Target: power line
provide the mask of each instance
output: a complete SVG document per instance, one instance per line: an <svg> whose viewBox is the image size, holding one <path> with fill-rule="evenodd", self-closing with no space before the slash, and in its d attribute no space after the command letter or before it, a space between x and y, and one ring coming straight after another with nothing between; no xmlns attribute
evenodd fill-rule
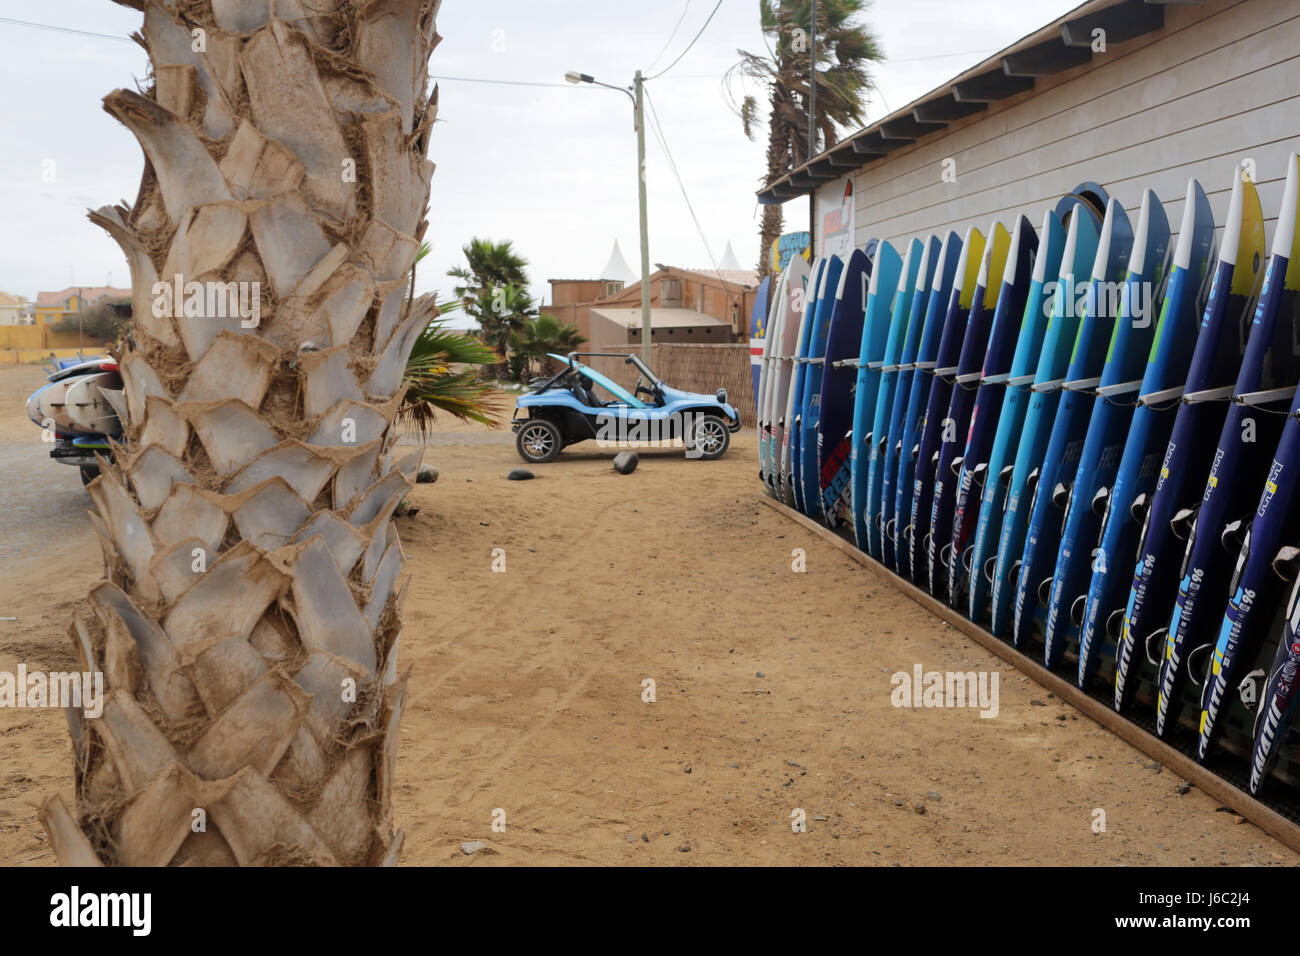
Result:
<svg viewBox="0 0 1300 956"><path fill-rule="evenodd" d="M721 275L719 267L696 214L668 145L666 137L661 125L648 88L645 92L652 122L652 129L664 153L671 171L682 194L695 227L718 278L726 286L726 281Z"/></svg>
<svg viewBox="0 0 1300 956"><path fill-rule="evenodd" d="M438 81L446 81L501 85L506 85L532 87L573 88L573 84L548 82L508 80L487 78L434 75L430 74L430 79Z"/></svg>
<svg viewBox="0 0 1300 956"><path fill-rule="evenodd" d="M664 70L659 73L647 78L647 80L652 80L662 76L669 71L680 61L699 39L705 31L716 13L722 4L723 0L719 0L695 36L686 47Z"/></svg>
<svg viewBox="0 0 1300 956"><path fill-rule="evenodd" d="M127 42L134 42L131 38L126 36L105 34L58 26L27 21L4 17L0 17L0 22L24 27L71 34L87 37L117 40Z"/></svg>
<svg viewBox="0 0 1300 956"><path fill-rule="evenodd" d="M652 70L667 49L676 35L690 6L691 0L686 0L682 11L667 40L646 71Z"/></svg>

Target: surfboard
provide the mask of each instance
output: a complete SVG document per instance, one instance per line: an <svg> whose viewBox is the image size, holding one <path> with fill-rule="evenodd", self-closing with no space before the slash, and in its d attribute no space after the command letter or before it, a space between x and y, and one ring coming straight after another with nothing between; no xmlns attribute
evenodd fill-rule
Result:
<svg viewBox="0 0 1300 956"><path fill-rule="evenodd" d="M971 307L958 360L952 371L952 386L948 409L940 429L939 455L936 463L931 506L929 560L929 590L946 600L948 596L948 570L951 560L952 524L961 463L982 365L987 351L997 299L1011 241L1010 233L999 223L994 221L982 255Z"/></svg>
<svg viewBox="0 0 1300 956"><path fill-rule="evenodd" d="M867 528L869 554L878 561L884 561L882 526L883 502L889 433L892 417L892 405L900 358L907 335L917 280L926 248L920 239L913 239L906 247L899 279L890 308L888 326L882 349L874 354L879 356L871 363L879 368L872 371L877 379L869 442L864 443L863 451L868 453L868 469L864 521Z"/></svg>
<svg viewBox="0 0 1300 956"><path fill-rule="evenodd" d="M1299 541L1294 497L1296 461L1291 417L1287 418L1273 457L1264 474L1254 513L1243 533L1243 541L1229 588L1230 599L1222 615L1202 692L1197 753L1204 761L1232 692L1261 649L1273 616L1286 591L1283 583L1295 579L1296 557L1284 557ZM1278 398L1259 391L1241 392L1254 385L1256 355L1264 354L1265 375L1284 358L1293 363L1300 333L1300 311L1295 290L1300 286L1300 250L1296 244L1297 196L1300 186L1296 155L1288 163L1288 176L1271 259L1259 297L1235 391L1235 408L1229 409L1212 474L1223 471L1224 458L1253 458L1255 442L1243 441L1246 417L1253 419L1257 428L1277 416L1268 414L1269 398ZM1253 463L1238 464L1236 481L1253 478ZM1208 514L1204 496L1196 523L1204 518L1211 533L1215 514ZM1293 381L1278 390L1284 394L1294 386L1295 366L1286 365L1282 374ZM1227 430L1244 407L1244 415L1235 434ZM1194 648L1188 647L1188 669L1195 667ZM1244 249L1237 257L1242 261L1249 252ZM1289 402L1293 415L1298 403Z"/></svg>
<svg viewBox="0 0 1300 956"><path fill-rule="evenodd" d="M1027 529L1040 485L1039 481L1060 397L1060 383L1064 380L1082 318L1077 303L1089 284L1088 275L1094 264L1099 237L1092 218L1074 213L1070 218L1057 281L1050 297L1051 312L1030 393L1006 498L992 581L991 630L1000 636L1010 635L1018 645L1018 632L1014 626L1014 611Z"/></svg>
<svg viewBox="0 0 1300 956"><path fill-rule="evenodd" d="M1075 474L1071 476L1047 611L1044 640L1050 648L1067 640L1066 630L1081 628L1087 589L1094 571L1109 571L1108 555L1097 547L1111 489L1117 475L1136 400L1154 338L1163 286L1169 267L1170 227L1160 199L1149 189L1144 191L1118 308L1098 384L1080 395L1086 420L1085 435ZM1086 687L1094 676L1104 644L1094 627L1085 638L1080 630L1076 676L1077 686Z"/></svg>
<svg viewBox="0 0 1300 956"><path fill-rule="evenodd" d="M781 306L781 299L785 292L785 274L781 273L776 279L768 305L768 315L762 322L762 360L759 364L758 385L754 392L755 424L758 434L758 478L762 481L764 493L775 494L775 481L772 477L772 422L768 415L768 401L772 388L772 370L775 366L776 345L781 316L777 315ZM755 340L752 336L750 340L751 346ZM755 316L755 328L759 327Z"/></svg>
<svg viewBox="0 0 1300 956"><path fill-rule="evenodd" d="M122 382L118 371L96 373L71 380L64 399L66 413L73 425L82 429L88 434L100 434L112 437L122 433L122 424L115 409L103 394L103 389L121 389Z"/></svg>
<svg viewBox="0 0 1300 956"><path fill-rule="evenodd" d="M871 425L875 418L875 407L879 394L880 367L892 314L891 308L904 263L890 242L881 242L876 247L875 264L871 272L871 283L867 290L866 313L858 343L857 368L853 389L853 445L850 472L850 484L853 507L853 539L859 550L870 552L870 531L866 521L871 508L867 506L867 490L872 439Z"/></svg>
<svg viewBox="0 0 1300 956"><path fill-rule="evenodd" d="M1030 392L1046 333L1050 310L1048 286L1057 284L1067 231L1055 211L1048 210L1044 215L1034 259L1033 270L1025 300L1014 354L1003 387L1001 406L983 479L979 486L978 518L972 548L971 572L969 578L968 615L977 622L989 621L993 573L1008 489L1014 469L1014 461L1029 400Z"/></svg>
<svg viewBox="0 0 1300 956"><path fill-rule="evenodd" d="M801 414L800 400L807 366L806 359L819 290L827 262L819 257L813 264L801 315L798 333L792 349L792 376L784 419L785 423L782 453L782 481L786 503L802 511L801 490L799 479L799 418Z"/></svg>
<svg viewBox="0 0 1300 956"><path fill-rule="evenodd" d="M799 433L798 484L803 513L812 518L820 520L822 515L821 498L818 476L817 445L822 380L824 373L824 360L830 325L844 264L837 255L828 257L819 285L819 294L805 358L804 380L799 401Z"/></svg>
<svg viewBox="0 0 1300 956"><path fill-rule="evenodd" d="M80 383L105 373L95 371L59 379L45 385L28 398L25 409L30 420L43 427L50 427L58 434L70 436L83 436L99 434L99 429L90 428L73 421L67 402L68 392Z"/></svg>
<svg viewBox="0 0 1300 956"><path fill-rule="evenodd" d="M777 336L767 397L767 416L769 432L769 476L774 496L785 501L785 489L782 479L782 452L785 436L785 415L791 383L793 364L792 350L796 347L804 305L808 292L809 271L808 264L801 256L792 257L783 274L784 286L781 302L781 313L775 331Z"/></svg>
<svg viewBox="0 0 1300 956"><path fill-rule="evenodd" d="M1168 442L1164 448L1149 509L1145 513L1128 594L1123 627L1127 632L1117 651L1117 698L1123 704L1137 688L1131 664L1147 655L1157 639L1166 646L1152 655L1170 655L1165 632L1176 595L1180 566L1179 558L1189 532L1195 504L1203 490L1215 449L1206 436L1219 435L1244 351L1241 332L1257 282L1264 246L1262 214L1255 187L1236 175L1220 250L1214 267L1210 295L1199 321L1199 330ZM1165 730L1157 706L1157 733ZM1181 650L1171 649L1182 662ZM1142 404L1156 404L1147 397Z"/></svg>
<svg viewBox="0 0 1300 956"><path fill-rule="evenodd" d="M1283 628L1261 698L1254 732L1249 783L1250 793L1258 795L1277 760L1285 738L1294 725L1299 697L1296 677L1300 669L1300 582L1296 582L1286 606Z"/></svg>
<svg viewBox="0 0 1300 956"><path fill-rule="evenodd" d="M769 353L767 337L771 327L769 319L770 309L770 300L775 292L775 280L767 275L761 281L756 291L750 319L750 357L753 392L756 402L756 414L762 407L760 398L761 382L764 360Z"/></svg>
<svg viewBox="0 0 1300 956"><path fill-rule="evenodd" d="M1002 276L990 292L995 298L991 328L971 411L964 449L952 466L957 472L948 565L948 603L956 608L968 607L969 574L972 567L974 533L978 520L979 507L1006 387L1016 350L1031 286L1039 239L1029 219L1021 217L1014 226Z"/></svg>
<svg viewBox="0 0 1300 956"><path fill-rule="evenodd" d="M931 373L928 397L914 469L910 515L910 562L914 581L927 587L930 581L931 523L933 509L935 474L943 443L945 422L954 386L957 363L960 358L969 316L973 305L986 243L985 237L975 227L970 227L962 244L941 337L935 359L936 365Z"/></svg>
<svg viewBox="0 0 1300 956"><path fill-rule="evenodd" d="M939 236L932 236L923 245L920 263L912 280L912 288L907 298L907 321L891 394L885 397L889 409L886 441L880 492L879 516L882 563L889 567L897 568L895 509L897 480L903 448L902 441L903 424L925 317L928 289L937 266L942 244ZM888 375L891 369L887 366L882 369L882 375Z"/></svg>
<svg viewBox="0 0 1300 956"><path fill-rule="evenodd" d="M855 249L849 256L841 272L830 321L823 367L817 440L817 483L822 517L828 527L835 528L849 519L852 487L851 480L853 437L852 427L855 420L855 384L862 370L858 366L859 355L871 331L864 324L864 304L867 298L867 288L873 274L871 262L864 251Z"/></svg>
<svg viewBox="0 0 1300 956"><path fill-rule="evenodd" d="M1062 513L1068 502L1069 484L1074 478L1087 429L1092 393L1100 374L1116 320L1109 293L1124 276L1133 242L1133 231L1123 207L1113 198L1108 204L1090 280L1083 301L1072 304L1083 311L1065 380L1059 384L1061 393L1039 479L1038 492L1030 516L1017 591L1015 627L1022 645L1030 629L1043 624L1039 619L1045 611L1062 529ZM1056 666L1065 650L1065 635L1057 634L1054 643L1044 645L1044 663L1050 670Z"/></svg>
<svg viewBox="0 0 1300 956"><path fill-rule="evenodd" d="M885 531L893 541L897 572L905 577L912 578L912 531L910 522L915 470L937 355L963 245L961 236L950 230L943 240L933 272L925 289L917 292L916 300L924 300L924 318L902 420L898 472L895 482L892 529L887 525Z"/></svg>
<svg viewBox="0 0 1300 956"><path fill-rule="evenodd" d="M1192 178L1188 183L1178 238L1161 302L1156 332L1103 521L1099 553L1105 557L1097 562L1091 576L1080 634L1080 644L1102 638L1115 642L1115 709L1124 710L1138 681L1126 683L1134 657L1133 637L1125 622L1125 599L1131 579L1128 573L1174 421L1208 294L1214 256L1215 228L1209 202L1199 183Z"/></svg>
<svg viewBox="0 0 1300 956"><path fill-rule="evenodd" d="M1297 181L1288 182L1278 222L1289 221L1291 229L1279 227L1254 314L1245 329L1246 347L1205 485L1188 537L1174 609L1167 628L1166 645L1173 644L1172 657L1182 658L1191 650L1213 642L1227 602L1226 590L1234 558L1259 498L1300 376L1300 313L1296 312L1294 291L1286 289L1286 274L1295 252L1286 238L1295 236ZM1171 699L1178 693L1178 676L1161 670L1161 688L1168 679ZM1292 164L1288 179L1296 180L1297 168Z"/></svg>

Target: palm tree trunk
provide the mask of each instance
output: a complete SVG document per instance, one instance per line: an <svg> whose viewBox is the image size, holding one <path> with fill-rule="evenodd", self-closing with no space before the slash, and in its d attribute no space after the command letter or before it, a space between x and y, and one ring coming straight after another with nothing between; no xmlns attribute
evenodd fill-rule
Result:
<svg viewBox="0 0 1300 956"><path fill-rule="evenodd" d="M69 629L83 670L104 672L105 701L101 717L70 709L77 802L75 815L55 796L40 813L61 863L135 865L395 862L403 840L392 819L392 794L404 681L397 669L402 551L391 515L418 468L420 452L398 450L394 425L406 357L435 308L425 295L404 315L408 276L424 231L432 163L425 158L438 95L426 85L439 0L277 0L276 4L118 0L140 11L155 84L143 93L117 89L103 103L138 139L147 158L138 201L90 214L123 247L132 271L134 331L122 357L124 442L90 490L107 573ZM233 283L261 308L232 317L205 304L167 302L172 282Z"/></svg>
<svg viewBox="0 0 1300 956"><path fill-rule="evenodd" d="M769 123L769 143L767 151L767 171L766 184L770 184L789 170L788 142L789 132L779 120L777 96L774 90L771 103ZM779 238L783 224L783 214L781 205L770 205L763 208L760 230L759 271L760 278L772 275L771 254L772 244Z"/></svg>

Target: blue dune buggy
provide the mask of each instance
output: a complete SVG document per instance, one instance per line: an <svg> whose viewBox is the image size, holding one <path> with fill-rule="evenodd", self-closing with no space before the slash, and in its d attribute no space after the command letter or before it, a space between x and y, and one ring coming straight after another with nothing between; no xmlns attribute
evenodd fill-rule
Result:
<svg viewBox="0 0 1300 956"><path fill-rule="evenodd" d="M740 428L740 415L727 401L725 388L711 395L686 392L669 387L634 353L575 353L549 356L564 364L562 370L518 399L512 423L519 455L530 464L552 461L565 446L593 439L602 447L621 448L645 442L681 440L689 458L717 459L729 448L730 434ZM639 374L633 393L578 360L587 357L617 357L634 366ZM595 391L597 387L612 397L604 399Z"/></svg>

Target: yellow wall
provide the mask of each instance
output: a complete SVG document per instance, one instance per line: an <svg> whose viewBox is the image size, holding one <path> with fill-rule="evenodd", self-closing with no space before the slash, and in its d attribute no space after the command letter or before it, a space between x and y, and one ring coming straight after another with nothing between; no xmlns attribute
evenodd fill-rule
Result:
<svg viewBox="0 0 1300 956"><path fill-rule="evenodd" d="M56 332L40 325L34 326L0 326L0 350L36 350L77 349L83 340L77 332ZM86 349L100 351L107 344L92 336L85 336L84 343Z"/></svg>

